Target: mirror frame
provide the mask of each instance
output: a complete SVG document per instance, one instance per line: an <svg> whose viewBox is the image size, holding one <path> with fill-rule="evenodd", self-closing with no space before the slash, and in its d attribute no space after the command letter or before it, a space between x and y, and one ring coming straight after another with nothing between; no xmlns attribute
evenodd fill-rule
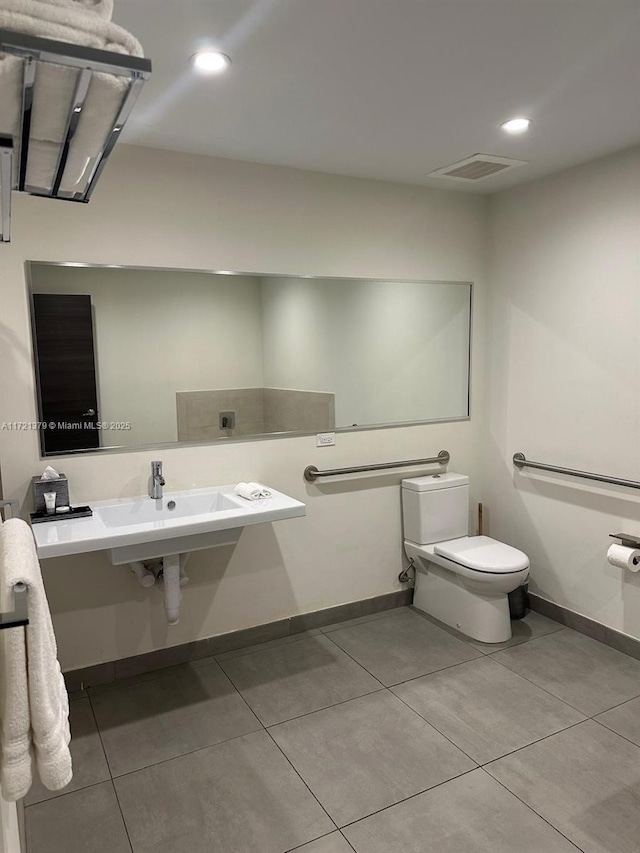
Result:
<svg viewBox="0 0 640 853"><path fill-rule="evenodd" d="M269 278L299 278L313 280L402 282L414 284L435 284L464 285L469 287L469 346L467 400L467 415L456 417L392 422L343 427L336 427L332 431L337 434L467 421L471 420L474 328L474 282L461 280L422 279L378 277L335 276L299 274L274 272L236 271L221 269L205 269L119 264L104 264L84 262L65 262L27 259L25 263L25 277L27 286L30 317L32 366L34 378L35 400L37 419L41 419L42 408L34 321L32 267L49 266L101 269L123 269L185 273L190 272L204 274ZM317 431L306 432L287 431L196 441L173 441L140 445L111 445L98 448L79 449L54 453L44 453L44 432L38 429L40 459L92 454L142 452L153 450L174 449L182 447L204 446L303 437L316 435Z"/></svg>

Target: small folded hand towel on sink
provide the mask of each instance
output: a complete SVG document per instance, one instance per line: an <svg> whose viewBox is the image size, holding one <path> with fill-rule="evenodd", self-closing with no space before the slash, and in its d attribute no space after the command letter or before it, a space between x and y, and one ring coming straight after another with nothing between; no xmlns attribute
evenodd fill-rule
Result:
<svg viewBox="0 0 640 853"><path fill-rule="evenodd" d="M271 492L264 485L254 482L239 482L234 488L234 493L248 500L257 500L271 497Z"/></svg>

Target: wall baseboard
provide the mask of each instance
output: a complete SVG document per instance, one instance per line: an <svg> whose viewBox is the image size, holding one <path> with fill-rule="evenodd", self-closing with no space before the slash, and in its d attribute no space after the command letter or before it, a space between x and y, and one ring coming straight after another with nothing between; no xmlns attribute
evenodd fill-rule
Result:
<svg viewBox="0 0 640 853"><path fill-rule="evenodd" d="M370 598L299 615L245 629L224 634L88 667L72 670L64 673L67 689L70 693L92 687L108 684L129 677L240 649L248 646L281 638L344 621L411 604L413 597L413 587Z"/></svg>
<svg viewBox="0 0 640 853"><path fill-rule="evenodd" d="M533 593L528 593L531 609L583 634L587 635L617 650L640 660L640 640L611 628L592 619Z"/></svg>

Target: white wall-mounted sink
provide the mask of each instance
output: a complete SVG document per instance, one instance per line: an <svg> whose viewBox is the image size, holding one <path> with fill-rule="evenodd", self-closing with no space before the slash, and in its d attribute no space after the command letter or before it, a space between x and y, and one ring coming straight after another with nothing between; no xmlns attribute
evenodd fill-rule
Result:
<svg viewBox="0 0 640 853"><path fill-rule="evenodd" d="M235 543L245 526L303 516L307 513L304 504L286 495L271 489L272 497L254 501L248 501L234 494L232 486L220 486L203 489L166 493L162 499L154 500L147 496L92 502L93 516L88 518L64 519L33 525L33 530L39 557L45 558L105 550L114 566Z"/></svg>

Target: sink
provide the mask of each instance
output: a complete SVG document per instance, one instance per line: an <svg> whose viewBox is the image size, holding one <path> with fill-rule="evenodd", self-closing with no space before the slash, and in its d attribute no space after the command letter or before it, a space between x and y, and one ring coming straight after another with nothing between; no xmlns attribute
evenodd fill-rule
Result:
<svg viewBox="0 0 640 853"><path fill-rule="evenodd" d="M207 491L201 494L194 493L170 494L158 500L152 500L147 497L128 500L117 503L104 505L95 505L95 512L108 528L119 528L151 523L163 525L166 523L173 524L179 519L191 518L195 516L204 515L212 516L222 511L238 510L240 499L235 499L221 492Z"/></svg>
<svg viewBox="0 0 640 853"><path fill-rule="evenodd" d="M185 553L192 551L236 543L245 526L303 516L307 513L304 504L271 488L272 497L249 502L233 493L233 486L218 486L209 488L166 493L162 499L154 500L146 496L92 502L93 516L88 518L61 519L32 526L39 557L44 558L70 555L105 550L114 566Z"/></svg>

